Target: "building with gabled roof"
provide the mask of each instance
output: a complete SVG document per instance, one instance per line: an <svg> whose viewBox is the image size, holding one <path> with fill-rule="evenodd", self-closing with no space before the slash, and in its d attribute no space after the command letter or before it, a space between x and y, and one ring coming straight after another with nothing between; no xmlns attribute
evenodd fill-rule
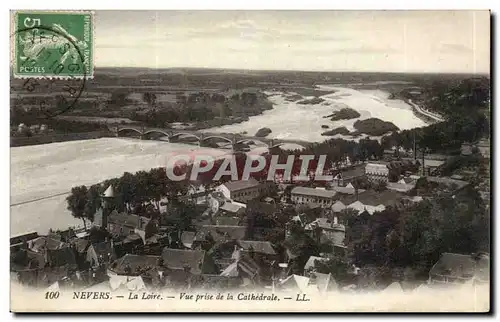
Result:
<svg viewBox="0 0 500 322"><path fill-rule="evenodd" d="M250 178L247 180L229 181L220 185L217 189L219 191L228 199L245 203L250 200L258 198L260 195L269 189L269 184L260 182L252 178Z"/></svg>
<svg viewBox="0 0 500 322"><path fill-rule="evenodd" d="M293 274L289 276L285 279L280 282L278 286L280 290L285 291L290 291L294 292L303 293L307 292L307 290L309 283L309 278L302 276Z"/></svg>
<svg viewBox="0 0 500 322"><path fill-rule="evenodd" d="M127 254L114 261L108 268L108 275L117 275L136 276L140 275L144 272L157 267L161 265L161 257L159 256L143 255Z"/></svg>
<svg viewBox="0 0 500 322"><path fill-rule="evenodd" d="M165 247L162 252L161 257L163 261L162 263L164 267L173 270L183 270L188 271L192 274L217 274L219 273L214 261L204 250L185 250L173 249Z"/></svg>
<svg viewBox="0 0 500 322"><path fill-rule="evenodd" d="M28 248L33 251L36 252L42 252L42 253L48 250L54 250L66 247L70 244L48 237L49 236L41 236L28 242Z"/></svg>
<svg viewBox="0 0 500 322"><path fill-rule="evenodd" d="M10 238L10 244L11 246L21 244L24 242L29 242L27 241L33 240L39 237L38 233L35 231L31 231L33 232L23 233L25 234L20 234Z"/></svg>
<svg viewBox="0 0 500 322"><path fill-rule="evenodd" d="M384 211L386 207L383 205L372 206L363 204L361 201L357 201L347 206L347 208L355 210L359 212L359 214L360 214L366 211L367 212L371 215L376 212L379 212Z"/></svg>
<svg viewBox="0 0 500 322"><path fill-rule="evenodd" d="M336 193L334 190L329 190L323 189L298 186L291 190L291 199L294 203L307 204L311 204L323 206L325 207L330 206L333 204Z"/></svg>
<svg viewBox="0 0 500 322"><path fill-rule="evenodd" d="M306 276L309 271L314 269L316 267L316 263L317 261L322 262L326 261L329 259L322 257L314 256L310 256L306 263L304 267L304 275Z"/></svg>
<svg viewBox="0 0 500 322"><path fill-rule="evenodd" d="M347 208L347 207L342 201L338 200L331 206L331 210L334 212L341 212Z"/></svg>
<svg viewBox="0 0 500 322"><path fill-rule="evenodd" d="M335 280L331 274L332 273L326 274L315 272L314 272L310 274L308 288L312 290L318 291L320 293L325 293L331 291L337 290L338 286Z"/></svg>
<svg viewBox="0 0 500 322"><path fill-rule="evenodd" d="M341 170L333 179L332 182L332 186L339 186L343 187L354 181L359 178L363 178L365 175L365 164L364 164L357 166L346 169Z"/></svg>
<svg viewBox="0 0 500 322"><path fill-rule="evenodd" d="M267 255L271 255L272 256L276 255L276 252L274 248L270 242L266 241L262 241L242 240L238 240L236 244L240 247L239 248L247 252L251 252L252 251L257 254Z"/></svg>
<svg viewBox="0 0 500 322"><path fill-rule="evenodd" d="M389 178L389 170L388 163L382 162L371 162L366 164L365 169L365 174L368 179L369 180L373 182L388 182Z"/></svg>
<svg viewBox="0 0 500 322"><path fill-rule="evenodd" d="M244 214L245 210L245 207L243 207L237 204L230 202L225 202L220 205L218 209L218 213L222 215L226 214L236 216Z"/></svg>
<svg viewBox="0 0 500 322"><path fill-rule="evenodd" d="M475 254L471 255L451 253L443 253L438 261L431 269L429 273L429 282L432 284L462 284L472 280L485 283L489 281L490 277L490 259L488 254Z"/></svg>
<svg viewBox="0 0 500 322"><path fill-rule="evenodd" d="M233 257L234 261L219 275L223 276L227 276L244 278L248 279L254 283L258 283L260 279L261 268L257 262L253 259L246 253L242 252L236 252Z"/></svg>
<svg viewBox="0 0 500 322"><path fill-rule="evenodd" d="M192 246L194 248L206 242L212 242L216 244L227 242L233 240L240 240L246 237L247 230L247 226L236 226L214 225L202 225L198 230L193 241Z"/></svg>
<svg viewBox="0 0 500 322"><path fill-rule="evenodd" d="M310 223L305 225L304 230L308 232L311 237L318 242L323 242L327 240L331 242L335 245L343 245L345 237L345 226L338 223L338 218L334 216L333 220L324 217L320 217Z"/></svg>
<svg viewBox="0 0 500 322"><path fill-rule="evenodd" d="M95 243L90 245L87 251L86 259L89 264L94 267L101 265L106 265L115 260L116 260L116 255L111 241L103 241L105 242Z"/></svg>

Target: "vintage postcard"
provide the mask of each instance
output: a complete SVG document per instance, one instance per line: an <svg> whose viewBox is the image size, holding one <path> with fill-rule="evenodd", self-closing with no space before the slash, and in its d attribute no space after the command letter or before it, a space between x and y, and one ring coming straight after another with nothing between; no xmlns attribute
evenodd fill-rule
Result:
<svg viewBox="0 0 500 322"><path fill-rule="evenodd" d="M12 10L10 16L10 183L10 309L20 312L490 312L490 132L490 11L192 11Z"/></svg>

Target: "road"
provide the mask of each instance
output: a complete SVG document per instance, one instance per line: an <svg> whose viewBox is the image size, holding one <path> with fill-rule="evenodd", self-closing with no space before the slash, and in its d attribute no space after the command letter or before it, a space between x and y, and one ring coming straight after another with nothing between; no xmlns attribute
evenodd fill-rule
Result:
<svg viewBox="0 0 500 322"><path fill-rule="evenodd" d="M446 120L441 116L437 114L433 113L423 109L419 106L417 104L413 103L411 99L408 99L408 103L419 113L427 117L432 119L437 122L442 122Z"/></svg>

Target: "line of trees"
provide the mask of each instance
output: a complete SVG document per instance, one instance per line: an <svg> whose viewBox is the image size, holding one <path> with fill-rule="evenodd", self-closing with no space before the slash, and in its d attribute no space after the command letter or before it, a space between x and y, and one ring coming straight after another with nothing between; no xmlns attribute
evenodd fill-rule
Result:
<svg viewBox="0 0 500 322"><path fill-rule="evenodd" d="M397 132L384 136L381 141L383 148L389 148L394 146L406 149L413 149L413 138L415 137L419 148L427 148L433 151L442 151L458 149L463 142L474 142L483 137L489 137L491 132L490 123L490 83L488 78L470 78L458 82L442 81L437 81L424 85L423 93L420 98L410 97L420 105L444 116L446 121L419 128ZM403 98L410 98L405 91L397 95Z"/></svg>
<svg viewBox="0 0 500 322"><path fill-rule="evenodd" d="M163 126L167 123L182 122L200 122L213 120L217 117L224 118L234 116L256 115L260 113L264 110L272 108L272 104L263 94L245 91L228 96L218 93L197 92L186 95L179 94L176 98L176 102L158 102L156 93L146 92L143 95L143 99L151 109L144 113L136 111L132 111L129 117L132 120L141 122L153 126ZM121 100L112 104L124 104Z"/></svg>

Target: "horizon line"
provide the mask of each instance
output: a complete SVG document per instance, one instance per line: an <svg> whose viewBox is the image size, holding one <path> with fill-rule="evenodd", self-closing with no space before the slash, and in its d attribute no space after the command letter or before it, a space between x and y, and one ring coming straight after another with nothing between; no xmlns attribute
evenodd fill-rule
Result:
<svg viewBox="0 0 500 322"><path fill-rule="evenodd" d="M475 75L490 76L492 72L446 72L432 71L428 72L408 71L402 71L398 72L392 71L367 71L345 70L317 70L295 69L256 69L234 68L212 67L158 67L120 66L95 66L93 70L102 69L129 69L158 70L180 70L184 69L188 70L191 69L208 70L231 71L256 72L294 72L317 73L348 73L371 74L413 74L420 75L424 74L435 75L443 74L450 75Z"/></svg>

